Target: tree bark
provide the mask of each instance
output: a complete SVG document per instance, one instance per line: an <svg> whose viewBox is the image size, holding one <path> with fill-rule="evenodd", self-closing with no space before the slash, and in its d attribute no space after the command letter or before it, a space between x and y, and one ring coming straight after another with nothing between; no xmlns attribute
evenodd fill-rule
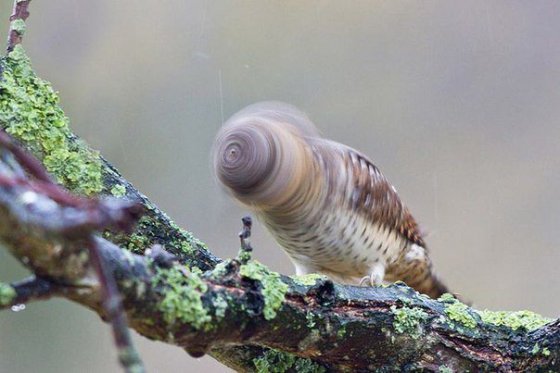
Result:
<svg viewBox="0 0 560 373"><path fill-rule="evenodd" d="M70 132L66 118L57 104L57 97L47 83L35 76L17 35L7 56L0 61L0 126L45 165L48 171L71 192L96 198L74 197L53 187L31 162L22 161L21 148L0 143L0 239L11 253L36 275L32 278L0 286L0 307L7 308L21 303L55 296L68 298L97 312L104 319L108 318L101 291L102 285L92 263L88 242L93 241L109 275L115 279L130 326L146 337L182 347L193 356L208 354L238 371L381 371L392 370L415 371L555 371L560 351L560 322L548 320L531 313L500 313L476 311L447 295L435 301L400 283L384 287L367 288L337 285L321 275L293 278L276 274L252 259L245 244L238 258L222 261L190 233L180 228L121 176L117 170ZM122 232L138 214L137 205L144 211L132 232Z"/></svg>

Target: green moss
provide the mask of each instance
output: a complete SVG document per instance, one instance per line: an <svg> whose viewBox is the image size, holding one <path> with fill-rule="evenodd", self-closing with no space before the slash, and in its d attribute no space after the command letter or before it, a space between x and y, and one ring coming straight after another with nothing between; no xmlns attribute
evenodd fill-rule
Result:
<svg viewBox="0 0 560 373"><path fill-rule="evenodd" d="M11 304L14 299L17 295L15 289L11 286L7 284L3 283L0 283L0 306L5 306Z"/></svg>
<svg viewBox="0 0 560 373"><path fill-rule="evenodd" d="M542 350L541 354L544 356L550 356L550 352L551 353L549 349L546 347L545 346Z"/></svg>
<svg viewBox="0 0 560 373"><path fill-rule="evenodd" d="M37 157L41 160L48 171L55 176L58 182L75 192L88 195L100 192L103 188L102 179L101 163L98 153L92 151L83 143L72 138L68 125L68 120L59 105L59 99L49 83L37 77L33 71L30 62L21 45L17 45L11 53L1 61L3 73L0 82L0 126L21 142Z"/></svg>
<svg viewBox="0 0 560 373"><path fill-rule="evenodd" d="M312 273L313 274L301 275L296 275L290 276L294 281L296 283L303 286L311 286L315 285L317 281L324 280L328 279L328 277L323 275Z"/></svg>
<svg viewBox="0 0 560 373"><path fill-rule="evenodd" d="M486 310L482 311L477 311L483 322L499 326L505 326L510 328L513 330L521 329L531 331L539 328L552 321L552 319L547 318L530 311L518 311L514 312L500 311L491 311Z"/></svg>
<svg viewBox="0 0 560 373"><path fill-rule="evenodd" d="M394 321L393 325L395 330L399 335L404 333L408 334L414 338L418 338L421 331L419 326L421 322L428 318L428 314L420 308L410 308L408 307L396 308L396 306L392 306L391 310L394 316Z"/></svg>
<svg viewBox="0 0 560 373"><path fill-rule="evenodd" d="M126 189L124 185L122 185L118 184L113 186L110 191L113 196L117 197L121 197L125 196L126 192Z"/></svg>
<svg viewBox="0 0 560 373"><path fill-rule="evenodd" d="M449 319L454 321L466 327L471 329L477 327L477 321L474 316L470 312L470 307L462 303L452 296L447 294L443 294L439 299L440 301L445 302L445 308L444 310Z"/></svg>
<svg viewBox="0 0 560 373"><path fill-rule="evenodd" d="M10 27L11 29L16 31L19 35L24 35L24 34L26 30L26 26L25 21L24 21L21 19L17 19L13 21L12 21L10 25Z"/></svg>
<svg viewBox="0 0 560 373"><path fill-rule="evenodd" d="M210 322L212 318L203 304L202 300L202 296L207 290L207 286L201 279L199 273L191 272L186 275L179 268L175 267L167 270L159 269L154 279L154 286L159 287L163 293L163 298L157 307L163 314L163 318L166 323L171 325L177 322L186 323L197 329L209 330L212 326Z"/></svg>
<svg viewBox="0 0 560 373"><path fill-rule="evenodd" d="M309 359L299 358L294 355L270 349L266 351L261 357L253 359L253 363L258 373L283 373L292 370L301 373L322 373L326 372L326 369Z"/></svg>
<svg viewBox="0 0 560 373"><path fill-rule="evenodd" d="M276 317L276 312L282 305L286 293L289 286L282 281L278 273L269 271L264 265L256 261L251 261L240 267L240 274L244 277L260 281L263 287L262 292L265 302L263 313L266 320L270 320Z"/></svg>
<svg viewBox="0 0 560 373"><path fill-rule="evenodd" d="M445 365L443 365L439 367L438 372L441 373L453 373L453 370Z"/></svg>

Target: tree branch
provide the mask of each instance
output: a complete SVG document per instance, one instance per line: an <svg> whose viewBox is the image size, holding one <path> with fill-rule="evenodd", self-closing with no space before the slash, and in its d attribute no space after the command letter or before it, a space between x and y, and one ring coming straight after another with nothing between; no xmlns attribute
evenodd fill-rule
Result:
<svg viewBox="0 0 560 373"><path fill-rule="evenodd" d="M9 285L5 284L0 284L0 309L4 309L38 300L45 300L57 295L61 295L63 287L53 283L47 279L32 276Z"/></svg>
<svg viewBox="0 0 560 373"><path fill-rule="evenodd" d="M14 3L12 14L9 19L10 19L10 27L8 37L7 52L11 52L15 46L21 43L26 28L25 21L29 15L28 7L31 0L15 0Z"/></svg>
<svg viewBox="0 0 560 373"><path fill-rule="evenodd" d="M257 262L249 260L243 265L239 259L223 262L210 271L191 270L177 262L163 262L158 264L150 257L132 254L97 236L95 242L108 269L117 280L132 327L147 337L181 346L195 357L213 350L222 351L233 345L266 346L312 360L298 360L269 352L251 359L252 364L281 359L325 369L363 371L391 367L437 370L444 366L454 370L519 370L551 367L557 358L560 342L560 326L558 321L540 326L546 322L535 317L514 327L498 326L484 322L485 317L449 296L439 302L419 294L402 284L381 288L370 288L339 286L320 276L296 280L273 273ZM10 231L0 230L0 239L11 240L15 231L32 231L34 238L27 243L27 252L38 253L29 257L29 266L35 271L61 265L81 273L88 259L77 260L81 256L72 242L63 242L44 227L29 227L19 222L9 206L0 202L0 225L11 226ZM96 277L79 276L74 280L57 278L66 282L65 296L93 309L106 317L99 293L100 284ZM0 201L19 199L5 188L0 186ZM60 244L59 253L69 251L75 255L60 256L47 249ZM22 252L11 246L12 253L21 259ZM28 211L35 211L39 207L30 204Z"/></svg>
<svg viewBox="0 0 560 373"><path fill-rule="evenodd" d="M30 300L62 296L89 307L105 319L111 319L112 307L103 307L102 282L96 274L94 256L105 265L106 278L114 278L131 327L147 337L182 347L195 357L207 353L239 371L267 371L271 366L280 371L358 371L383 370L472 371L487 370L496 371L553 370L560 353L560 322L548 320L528 312L504 313L475 311L450 296L434 301L401 284L375 288L365 288L337 285L322 276L289 278L270 271L264 266L250 259L250 221L246 219L240 236L242 249L238 259L222 261L211 254L201 242L180 228L129 183L107 162L70 132L67 119L57 103L58 99L49 84L35 76L22 47L21 34L8 56L0 61L0 126L36 156L56 180L70 191L51 185L49 175L41 172L29 158L18 153L19 148L0 136L0 237L10 252L38 277L23 283L0 286L0 304L4 307ZM146 211L131 234L122 231L138 213L138 204ZM88 201L83 195L113 195L120 199Z"/></svg>

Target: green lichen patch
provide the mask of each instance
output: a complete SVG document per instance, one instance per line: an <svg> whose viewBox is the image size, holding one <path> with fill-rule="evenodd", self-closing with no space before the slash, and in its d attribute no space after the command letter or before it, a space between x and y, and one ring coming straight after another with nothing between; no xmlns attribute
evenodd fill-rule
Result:
<svg viewBox="0 0 560 373"><path fill-rule="evenodd" d="M448 297L445 293L439 300L445 302L445 308L444 310L449 319L459 324L470 329L477 327L477 321L471 312L473 312L468 306L462 303L452 296Z"/></svg>
<svg viewBox="0 0 560 373"><path fill-rule="evenodd" d="M340 339L345 337L347 333L347 330L345 326L343 324L337 331L336 336Z"/></svg>
<svg viewBox="0 0 560 373"><path fill-rule="evenodd" d="M227 300L222 295L218 294L213 300L212 303L215 309L215 314L218 319L223 319L225 315L226 309L227 311L228 305Z"/></svg>
<svg viewBox="0 0 560 373"><path fill-rule="evenodd" d="M438 299L438 301L445 303L454 303L457 299L452 294L448 293L443 293Z"/></svg>
<svg viewBox="0 0 560 373"><path fill-rule="evenodd" d="M21 19L16 19L12 21L10 25L10 28L15 31L20 35L24 35L24 34L26 30L26 26L25 21L24 21Z"/></svg>
<svg viewBox="0 0 560 373"><path fill-rule="evenodd" d="M238 252L238 254L236 258L241 264L245 264L249 262L252 258L252 254L251 251L247 250L242 247L241 247Z"/></svg>
<svg viewBox="0 0 560 373"><path fill-rule="evenodd" d="M148 238L139 234L135 233L133 233L128 236L128 241L126 247L129 251L137 254L141 254L143 253L145 248L149 246L150 242Z"/></svg>
<svg viewBox="0 0 560 373"><path fill-rule="evenodd" d="M322 373L326 372L326 369L309 359L300 358L294 355L270 349L264 352L262 356L257 358L253 359L253 363L258 373L282 373L290 371L294 371L300 373Z"/></svg>
<svg viewBox="0 0 560 373"><path fill-rule="evenodd" d="M21 45L17 45L9 55L0 61L3 72L0 81L0 126L21 142L37 157L41 160L48 171L56 177L57 181L76 193L88 195L100 192L103 188L101 163L98 153L90 150L85 144L72 138L68 123L68 119L59 105L59 98L49 83L37 77L32 68L30 62Z"/></svg>
<svg viewBox="0 0 560 373"><path fill-rule="evenodd" d="M231 263L230 260L226 260L216 264L216 265L209 273L210 278L217 280L224 276L228 273L228 267Z"/></svg>
<svg viewBox="0 0 560 373"><path fill-rule="evenodd" d="M169 224L176 232L176 243L172 243L172 245L175 245L177 250L181 252L190 256L194 253L193 247L198 247L206 249L206 244L194 237L192 233L181 228L173 221L169 219Z"/></svg>
<svg viewBox="0 0 560 373"><path fill-rule="evenodd" d="M391 310L394 316L394 321L393 325L395 330L398 334L403 334L405 333L415 338L416 338L421 334L420 323L428 319L428 314L423 310L419 308L410 308L408 307L396 308L396 306L392 306Z"/></svg>
<svg viewBox="0 0 560 373"><path fill-rule="evenodd" d="M194 247L205 249L206 245L196 238L189 232L178 227L176 224L169 220L169 226L163 223L154 216L152 211L148 211L138 222L133 233L129 234L106 232L104 237L108 239L122 247L126 247L130 251L138 254L142 254L149 248L155 244L159 244L163 245L166 251L176 255L181 259L191 259L195 253ZM194 266L189 262L189 266Z"/></svg>
<svg viewBox="0 0 560 373"><path fill-rule="evenodd" d="M327 276L319 274L311 273L313 274L299 275L294 275L290 276L294 281L297 284L304 286L311 286L315 285L318 281L327 280L328 278Z"/></svg>
<svg viewBox="0 0 560 373"><path fill-rule="evenodd" d="M153 281L155 287L161 289L163 294L163 298L158 305L158 309L163 313L163 319L168 325L172 325L177 322L186 323L196 329L209 330L211 327L211 316L202 301L202 297L207 290L207 286L202 280L199 273L193 272L183 271L176 267L169 269L158 269Z"/></svg>
<svg viewBox="0 0 560 373"><path fill-rule="evenodd" d="M441 373L453 373L453 370L445 365L443 365L439 367L438 372Z"/></svg>
<svg viewBox="0 0 560 373"><path fill-rule="evenodd" d="M126 187L123 185L119 184L113 186L110 191L111 194L116 197L121 197L125 196L126 192Z"/></svg>
<svg viewBox="0 0 560 373"><path fill-rule="evenodd" d="M243 277L259 281L262 283L262 293L264 300L264 307L263 314L266 320L270 320L276 317L277 310L281 307L286 293L288 289L288 285L283 282L278 273L269 271L265 266L258 262L253 260L245 264L240 267L240 275Z"/></svg>
<svg viewBox="0 0 560 373"><path fill-rule="evenodd" d="M17 295L15 289L11 286L7 284L3 283L0 283L0 306L5 306L11 304L16 296Z"/></svg>
<svg viewBox="0 0 560 373"><path fill-rule="evenodd" d="M554 320L552 320L530 311L518 311L514 312L502 311L493 311L486 310L482 311L477 311L483 322L499 326L505 326L515 331L519 329L530 331L537 329Z"/></svg>
<svg viewBox="0 0 560 373"><path fill-rule="evenodd" d="M311 312L308 311L306 314L306 319L307 323L306 324L308 328L312 328L315 327L316 323L316 319L315 315Z"/></svg>

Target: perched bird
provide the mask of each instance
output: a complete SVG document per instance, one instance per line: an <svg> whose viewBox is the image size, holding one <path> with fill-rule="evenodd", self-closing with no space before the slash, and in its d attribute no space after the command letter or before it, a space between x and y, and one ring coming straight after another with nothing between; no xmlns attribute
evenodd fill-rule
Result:
<svg viewBox="0 0 560 373"><path fill-rule="evenodd" d="M293 106L277 102L264 102L252 105L240 111L227 121L219 131L213 149L213 165L216 176L232 196L253 212L265 225L292 260L297 274L322 273L341 283L378 285L385 281L403 281L420 292L435 298L446 292L446 288L434 273L425 242L417 224L410 212L402 203L395 189L367 156L351 147L323 138L306 115Z"/></svg>

